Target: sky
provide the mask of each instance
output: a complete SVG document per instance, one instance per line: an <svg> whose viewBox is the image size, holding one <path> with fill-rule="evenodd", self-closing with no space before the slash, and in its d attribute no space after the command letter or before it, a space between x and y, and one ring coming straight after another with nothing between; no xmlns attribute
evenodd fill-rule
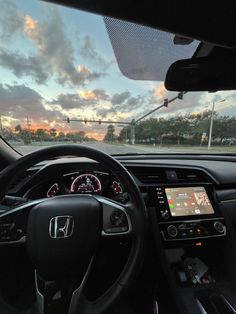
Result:
<svg viewBox="0 0 236 314"><path fill-rule="evenodd" d="M87 135L102 140L108 125L76 122L66 123L62 120L67 118L74 119L104 119L114 121L130 121L138 118L162 103L164 98L176 97L176 93L166 91L162 81L132 80L124 76L121 72L102 17L96 15L35 0L0 0L0 106L3 127L9 127L13 128L20 123L25 128L28 116L32 129L41 128L54 128L58 131L68 132L85 131ZM236 94L233 90L228 92L208 93L189 93L185 95L183 101L178 100L170 104L168 108L163 108L150 117L167 117L173 115L203 111L211 109L213 100L217 102L215 110L222 115L235 115L236 111L234 104ZM137 42L130 40L130 47L122 51L135 51L131 45L135 43L137 50ZM160 56L161 46L156 56ZM133 55L127 55L133 61ZM227 100L220 103L223 98ZM160 65L162 60L157 60ZM115 132L119 132L118 126Z"/></svg>

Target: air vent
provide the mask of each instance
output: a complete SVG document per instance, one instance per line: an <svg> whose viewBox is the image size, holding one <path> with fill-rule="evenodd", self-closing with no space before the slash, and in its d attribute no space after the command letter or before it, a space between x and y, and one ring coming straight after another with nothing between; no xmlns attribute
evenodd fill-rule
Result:
<svg viewBox="0 0 236 314"><path fill-rule="evenodd" d="M194 169L178 168L173 169L169 168L168 169L160 167L129 167L128 170L142 183L146 185L168 183L174 183L172 182L180 183L203 182L210 179L203 171ZM171 175L169 174L173 174L173 178Z"/></svg>
<svg viewBox="0 0 236 314"><path fill-rule="evenodd" d="M138 180L144 184L156 184L165 182L167 179L165 171L166 170L162 168L146 167L144 168L135 168L129 169L136 177Z"/></svg>
<svg viewBox="0 0 236 314"><path fill-rule="evenodd" d="M175 169L176 175L177 173L178 182L199 182L207 180L205 175L202 171L193 169Z"/></svg>

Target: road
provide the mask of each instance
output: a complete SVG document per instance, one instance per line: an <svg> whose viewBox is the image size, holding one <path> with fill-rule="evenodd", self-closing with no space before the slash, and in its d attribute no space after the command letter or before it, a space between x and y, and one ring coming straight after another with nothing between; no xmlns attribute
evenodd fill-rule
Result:
<svg viewBox="0 0 236 314"><path fill-rule="evenodd" d="M110 144L102 142L95 142L91 143L85 143L80 145L85 145L93 148L101 150L109 154L116 154L135 153L144 153L146 149L144 148L139 148L135 146L130 145L114 144ZM24 155L37 150L51 146L53 145L51 144L49 145L14 145L14 148L19 152Z"/></svg>
<svg viewBox="0 0 236 314"><path fill-rule="evenodd" d="M208 148L192 147L164 147L160 148L157 146L139 145L117 144L110 144L102 142L95 142L91 143L85 143L80 145L86 145L93 148L101 150L109 154L124 154L128 153L132 154L155 153L183 153L209 153ZM54 145L51 143L41 145L40 144L26 145L11 145L19 152L24 155L36 150ZM223 152L216 149L212 149L211 153ZM231 152L236 153L235 148L236 149L234 146L234 151ZM226 153L228 148L225 148Z"/></svg>

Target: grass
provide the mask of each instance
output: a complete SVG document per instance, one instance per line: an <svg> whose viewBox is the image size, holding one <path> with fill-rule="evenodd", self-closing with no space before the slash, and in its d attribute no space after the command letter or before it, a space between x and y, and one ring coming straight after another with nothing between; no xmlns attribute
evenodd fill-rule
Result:
<svg viewBox="0 0 236 314"><path fill-rule="evenodd" d="M139 147L145 149L145 148L150 149L154 152L154 151L158 152L165 151L167 150L171 152L171 150L175 151L184 152L193 152L200 153L198 152L207 153L223 153L221 154L228 153L236 153L236 146L225 146L217 145L219 146L212 145L210 150L209 151L207 146L202 146L180 145L175 144L171 145L164 145L160 146L158 145L154 146L153 144L135 144L135 147ZM132 146L131 144L128 145Z"/></svg>

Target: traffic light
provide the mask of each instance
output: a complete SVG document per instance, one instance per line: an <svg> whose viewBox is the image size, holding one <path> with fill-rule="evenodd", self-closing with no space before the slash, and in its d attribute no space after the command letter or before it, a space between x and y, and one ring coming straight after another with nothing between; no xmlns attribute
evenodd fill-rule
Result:
<svg viewBox="0 0 236 314"><path fill-rule="evenodd" d="M102 122L100 118L98 124L99 122L99 124L100 126Z"/></svg>
<svg viewBox="0 0 236 314"><path fill-rule="evenodd" d="M168 99L166 98L165 100L164 98L164 102L163 106L168 107Z"/></svg>
<svg viewBox="0 0 236 314"><path fill-rule="evenodd" d="M179 92L178 95L178 99L183 100L183 98L184 92Z"/></svg>
<svg viewBox="0 0 236 314"><path fill-rule="evenodd" d="M70 123L70 119L71 118L67 117L67 123Z"/></svg>
<svg viewBox="0 0 236 314"><path fill-rule="evenodd" d="M87 118L84 118L84 122L86 125L88 121Z"/></svg>

